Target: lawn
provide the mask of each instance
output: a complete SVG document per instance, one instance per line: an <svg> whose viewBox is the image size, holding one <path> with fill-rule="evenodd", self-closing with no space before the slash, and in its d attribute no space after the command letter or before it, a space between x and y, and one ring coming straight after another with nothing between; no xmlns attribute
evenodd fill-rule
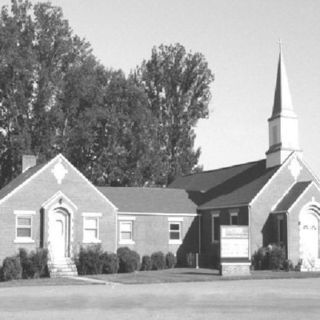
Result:
<svg viewBox="0 0 320 320"><path fill-rule="evenodd" d="M242 276L224 277L220 276L218 270L208 269L177 268L175 269L170 269L154 271L140 271L131 273L94 275L90 277L108 282L112 282L126 284L137 284L160 283L192 282L236 280L273 279L286 279L309 278L320 278L320 272L302 272L268 271L253 271L250 276Z"/></svg>

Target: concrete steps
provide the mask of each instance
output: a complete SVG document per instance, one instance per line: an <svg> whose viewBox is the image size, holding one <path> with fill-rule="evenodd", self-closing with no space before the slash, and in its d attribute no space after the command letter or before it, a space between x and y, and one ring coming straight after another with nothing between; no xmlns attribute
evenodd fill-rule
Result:
<svg viewBox="0 0 320 320"><path fill-rule="evenodd" d="M50 274L50 277L54 278L56 277L77 276L78 274L76 266L73 261L73 260L68 257L64 257L66 258L52 259L48 262L48 266Z"/></svg>

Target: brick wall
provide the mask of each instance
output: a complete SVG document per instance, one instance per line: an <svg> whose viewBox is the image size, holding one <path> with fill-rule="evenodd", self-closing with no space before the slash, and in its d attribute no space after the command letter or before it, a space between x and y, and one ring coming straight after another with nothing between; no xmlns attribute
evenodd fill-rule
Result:
<svg viewBox="0 0 320 320"><path fill-rule="evenodd" d="M185 259L186 254L189 252L198 252L198 232L199 228L198 221L198 217L183 216L179 216L178 219L182 218L181 224L182 226L181 232L182 240L182 244L169 244L169 218L175 217L174 215L170 216L164 215L149 215L131 215L130 217L134 216L135 220L133 222L133 238L134 244L120 244L120 230L118 230L118 247L127 247L138 252L141 256L146 255L150 255L157 251L162 251L165 255L168 251L176 254L180 261ZM120 219L125 219L126 215L119 214Z"/></svg>
<svg viewBox="0 0 320 320"><path fill-rule="evenodd" d="M2 230L0 234L0 261L5 257L14 254L20 246L30 250L40 246L40 212L42 205L58 191L62 191L77 207L73 213L73 228L74 242L71 244L76 251L82 245L83 235L83 212L94 212L103 213L99 223L100 237L104 250L114 251L116 247L116 213L113 207L84 180L75 169L63 161L62 163L68 171L61 184L58 184L56 179L52 173L52 170L56 162L53 163L45 169L37 176L31 179L28 183L0 205L0 221ZM37 212L32 218L32 236L35 241L35 244L14 243L16 230L14 210L31 210ZM49 212L44 211L43 215L44 221L44 247L46 247L48 224L48 216Z"/></svg>

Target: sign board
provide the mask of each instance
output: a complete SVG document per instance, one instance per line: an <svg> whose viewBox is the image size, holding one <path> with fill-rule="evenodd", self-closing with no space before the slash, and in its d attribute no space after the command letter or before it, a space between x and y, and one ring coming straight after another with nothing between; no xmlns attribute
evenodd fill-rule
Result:
<svg viewBox="0 0 320 320"><path fill-rule="evenodd" d="M221 247L221 258L249 258L249 233L248 226L225 226L221 225L220 233L221 237L220 241Z"/></svg>

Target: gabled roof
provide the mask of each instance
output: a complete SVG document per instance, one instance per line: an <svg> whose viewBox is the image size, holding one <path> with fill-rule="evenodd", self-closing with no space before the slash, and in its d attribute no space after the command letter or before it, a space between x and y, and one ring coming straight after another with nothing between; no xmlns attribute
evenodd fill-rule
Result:
<svg viewBox="0 0 320 320"><path fill-rule="evenodd" d="M196 194L198 193L198 197L195 197L200 209L208 209L236 205L247 205L267 182L278 169L279 167L266 168L266 159L251 162L229 167L183 176L175 180L169 187L184 189L191 193Z"/></svg>
<svg viewBox="0 0 320 320"><path fill-rule="evenodd" d="M11 181L0 190L0 200L7 196L10 193L14 190L21 185L30 178L47 164L48 162L41 164L30 168L24 172L19 175Z"/></svg>
<svg viewBox="0 0 320 320"><path fill-rule="evenodd" d="M117 206L120 212L126 212L157 213L187 213L196 214L197 210L197 206L188 198L188 194L184 190L165 188L153 188L119 187L98 187L99 190L113 203Z"/></svg>
<svg viewBox="0 0 320 320"><path fill-rule="evenodd" d="M294 184L277 205L273 212L287 212L298 198L306 189L312 182L313 181L302 181Z"/></svg>

